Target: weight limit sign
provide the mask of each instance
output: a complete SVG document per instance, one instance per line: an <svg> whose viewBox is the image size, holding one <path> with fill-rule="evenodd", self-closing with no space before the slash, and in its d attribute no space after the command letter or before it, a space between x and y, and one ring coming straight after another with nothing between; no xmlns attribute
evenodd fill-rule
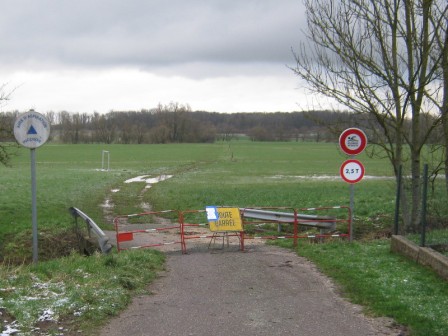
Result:
<svg viewBox="0 0 448 336"><path fill-rule="evenodd" d="M349 183L353 184L358 182L361 181L364 176L365 172L365 169L363 165L360 161L353 159L349 159L351 160L347 160L341 165L340 170L340 176L348 183Z"/></svg>

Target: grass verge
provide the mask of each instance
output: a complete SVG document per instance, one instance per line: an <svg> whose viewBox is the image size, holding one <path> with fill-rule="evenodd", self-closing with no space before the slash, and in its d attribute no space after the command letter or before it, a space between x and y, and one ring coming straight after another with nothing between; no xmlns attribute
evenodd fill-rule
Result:
<svg viewBox="0 0 448 336"><path fill-rule="evenodd" d="M105 256L100 254L89 257L83 257L75 253L68 257L50 261L42 262L37 265L6 267L0 268L0 311L2 315L0 326L5 335L13 334L28 335L95 335L97 330L107 319L121 311L130 301L132 296L146 291L147 284L156 277L156 272L161 269L164 262L164 255L158 251L150 250L138 250L112 254Z"/></svg>
<svg viewBox="0 0 448 336"><path fill-rule="evenodd" d="M297 250L298 254L307 258L317 265L319 269L332 278L340 287L344 295L353 302L365 306L368 313L378 316L385 316L393 318L397 323L409 327L412 334L417 336L422 335L443 336L448 335L448 287L446 282L440 278L432 271L402 257L391 253L389 240L374 240L376 241L347 243L343 242L332 242L324 244L311 244L307 242L300 242ZM281 245L291 247L291 243L281 241Z"/></svg>

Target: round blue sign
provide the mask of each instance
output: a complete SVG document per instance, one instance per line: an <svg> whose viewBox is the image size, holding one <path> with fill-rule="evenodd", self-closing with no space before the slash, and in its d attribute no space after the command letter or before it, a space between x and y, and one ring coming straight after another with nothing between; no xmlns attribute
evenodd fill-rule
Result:
<svg viewBox="0 0 448 336"><path fill-rule="evenodd" d="M31 111L19 115L15 122L14 127L14 135L18 143L25 147L32 149L39 147L45 143L48 139L50 134L50 124L48 120L41 114L33 110L29 110Z"/></svg>

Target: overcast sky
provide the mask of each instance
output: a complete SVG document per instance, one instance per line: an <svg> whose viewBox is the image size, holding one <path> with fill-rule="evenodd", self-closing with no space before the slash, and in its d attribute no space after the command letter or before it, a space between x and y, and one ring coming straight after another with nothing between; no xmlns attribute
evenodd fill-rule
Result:
<svg viewBox="0 0 448 336"><path fill-rule="evenodd" d="M191 109L221 112L264 112L300 110L310 104L299 84L299 80L287 66L294 66L294 58L291 49L298 45L306 22L302 0L0 0L0 85L7 83L7 90L15 89L8 102L1 107L0 111L26 111L31 108L41 112L65 110L71 112L108 112L112 110L133 110L148 109L172 102L191 105Z"/></svg>

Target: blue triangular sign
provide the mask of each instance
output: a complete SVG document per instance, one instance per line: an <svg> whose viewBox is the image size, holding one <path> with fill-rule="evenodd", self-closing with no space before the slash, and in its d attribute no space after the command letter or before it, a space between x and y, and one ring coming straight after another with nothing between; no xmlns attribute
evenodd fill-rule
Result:
<svg viewBox="0 0 448 336"><path fill-rule="evenodd" d="M33 135L37 134L37 132L33 126L31 125L27 133L29 135Z"/></svg>

